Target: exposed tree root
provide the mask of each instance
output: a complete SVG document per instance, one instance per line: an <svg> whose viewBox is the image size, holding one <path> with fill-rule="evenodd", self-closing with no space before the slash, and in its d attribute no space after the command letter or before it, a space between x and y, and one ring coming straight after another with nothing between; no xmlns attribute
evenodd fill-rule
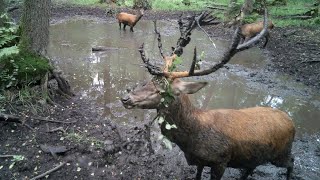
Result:
<svg viewBox="0 0 320 180"><path fill-rule="evenodd" d="M55 167L47 171L46 172L39 175L35 177L31 178L31 180L34 180L42 178L46 176L55 171L56 171L62 167L67 163L65 162L62 163Z"/></svg>
<svg viewBox="0 0 320 180"><path fill-rule="evenodd" d="M52 72L51 73L56 81L57 81L58 85L58 87L60 91L61 94L64 94L65 98L66 97L72 98L70 97L76 95L72 92L71 87L69 83L64 77L62 74L62 71L55 69L50 71Z"/></svg>

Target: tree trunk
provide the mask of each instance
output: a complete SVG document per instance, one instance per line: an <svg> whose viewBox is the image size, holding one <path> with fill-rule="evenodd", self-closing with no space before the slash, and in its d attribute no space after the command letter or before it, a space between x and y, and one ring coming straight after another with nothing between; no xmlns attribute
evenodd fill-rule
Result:
<svg viewBox="0 0 320 180"><path fill-rule="evenodd" d="M21 22L21 30L22 30L20 46L22 51L35 52L33 53L44 55L46 54L46 49L48 44L49 38L49 26L50 10L51 0L24 0L23 12Z"/></svg>
<svg viewBox="0 0 320 180"><path fill-rule="evenodd" d="M253 11L254 0L245 0L245 1L242 8L242 12L244 15L248 15L251 14L252 10Z"/></svg>
<svg viewBox="0 0 320 180"><path fill-rule="evenodd" d="M6 8L5 4L5 1L4 0L0 0L0 15L2 15L5 11L5 6ZM4 26L3 25L3 21L0 17L0 27Z"/></svg>
<svg viewBox="0 0 320 180"><path fill-rule="evenodd" d="M140 8L147 9L152 9L151 1L149 0L134 0L133 7L135 9L142 9Z"/></svg>

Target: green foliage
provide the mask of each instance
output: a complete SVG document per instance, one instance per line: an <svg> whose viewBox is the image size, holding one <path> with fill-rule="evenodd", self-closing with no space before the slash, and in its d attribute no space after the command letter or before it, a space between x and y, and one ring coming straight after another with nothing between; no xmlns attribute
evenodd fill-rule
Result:
<svg viewBox="0 0 320 180"><path fill-rule="evenodd" d="M168 70L170 71L168 72L170 72L174 71L177 67L179 65L182 63L182 58L180 57L176 57L172 64L172 66L170 66Z"/></svg>
<svg viewBox="0 0 320 180"><path fill-rule="evenodd" d="M14 155L11 161L12 161L12 162L9 167L9 169L12 169L16 163L20 161L25 160L25 157L22 155Z"/></svg>
<svg viewBox="0 0 320 180"><path fill-rule="evenodd" d="M260 19L261 17L259 14L255 13L253 14L252 14L248 16L246 16L243 20L244 23L253 23L257 21L259 17Z"/></svg>
<svg viewBox="0 0 320 180"><path fill-rule="evenodd" d="M66 133L65 136L65 138L71 141L80 144L84 144L95 147L99 149L102 149L104 146L104 142L97 139L94 137L90 137L84 134L76 133ZM60 139L63 140L64 138Z"/></svg>
<svg viewBox="0 0 320 180"><path fill-rule="evenodd" d="M4 26L0 27L0 59L4 56L9 56L13 54L17 54L19 51L16 45L17 45L19 40L19 36L17 36L18 30L18 26L12 22L10 22L10 20L7 14L2 14L0 17L1 21L5 21Z"/></svg>
<svg viewBox="0 0 320 180"><path fill-rule="evenodd" d="M69 4L84 5L90 5L99 4L100 0L52 0L52 3L55 4Z"/></svg>
<svg viewBox="0 0 320 180"><path fill-rule="evenodd" d="M315 25L320 25L320 17L317 17L310 20L311 21L310 24Z"/></svg>

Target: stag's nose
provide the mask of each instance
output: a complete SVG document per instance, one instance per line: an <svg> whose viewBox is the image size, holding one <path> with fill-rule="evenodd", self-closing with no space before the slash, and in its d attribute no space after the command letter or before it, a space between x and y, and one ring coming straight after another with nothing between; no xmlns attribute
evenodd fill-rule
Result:
<svg viewBox="0 0 320 180"><path fill-rule="evenodd" d="M126 95L121 98L122 103L124 103L124 104L129 102L130 101L130 97L129 94Z"/></svg>

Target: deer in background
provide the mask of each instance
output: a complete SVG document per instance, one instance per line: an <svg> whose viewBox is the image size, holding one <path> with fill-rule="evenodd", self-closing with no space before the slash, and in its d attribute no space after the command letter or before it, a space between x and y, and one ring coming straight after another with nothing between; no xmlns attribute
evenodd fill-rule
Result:
<svg viewBox="0 0 320 180"><path fill-rule="evenodd" d="M241 33L242 37L244 40L244 42L248 41L250 39L255 36L262 31L263 27L263 22L261 21L257 22L248 24L245 24L241 26ZM265 37L266 40L263 46L263 48L265 48L268 42L270 34L268 32ZM274 28L274 25L272 21L269 21L268 24L268 29L270 30Z"/></svg>
<svg viewBox="0 0 320 180"><path fill-rule="evenodd" d="M246 24L241 25L241 42L245 42L254 37L262 31L264 26L263 21L259 21L257 22ZM225 24L225 27L230 27L239 24L240 20L244 18L243 7L242 7L239 13L239 14L236 15L233 20L232 19L229 23ZM263 46L263 48L265 48L269 40L270 35L269 32L268 30L265 36L265 42ZM269 21L268 24L268 29L271 30L274 28L274 25L272 21Z"/></svg>
<svg viewBox="0 0 320 180"><path fill-rule="evenodd" d="M116 17L119 23L119 27L121 30L121 24L122 22L123 26L124 31L127 25L130 26L130 31L133 32L133 28L136 24L142 17L144 14L144 10L142 9L140 9L136 15L131 14L123 12L120 12Z"/></svg>
<svg viewBox="0 0 320 180"><path fill-rule="evenodd" d="M202 171L205 165L211 167L211 179L221 179L227 167L238 168L242 170L241 179L246 179L253 171L258 166L270 162L278 167L283 167L287 168L287 179L291 178L293 167L293 157L291 153L291 149L295 134L295 128L293 123L286 113L279 110L268 107L255 107L243 109L222 109L204 110L194 107L188 98L188 94L195 93L208 84L205 82L185 82L179 78L208 75L216 71L225 65L236 53L250 48L260 40L267 32L267 13L265 12L263 30L255 37L244 43L240 44L240 27L237 28L230 46L218 63L208 68L195 71L195 67L197 54L195 48L192 64L190 70L178 72L169 70L176 57L182 55L182 48L186 46L190 41L191 32L197 26L210 24L212 22L211 15L207 13L195 16L188 23L183 23L179 19L179 24L181 35L175 48L170 56L164 56L163 54L160 34L158 34L158 46L164 62L163 68L154 65L146 58L143 44L139 49L140 54L143 61L150 74L154 75L153 79L144 85L140 85L124 96L121 100L124 106L129 109L133 108L152 109L157 109L158 113L171 125L176 125L177 129L167 129L165 123L160 124L161 133L171 141L177 144L184 153L186 159L189 165L197 165L197 170L196 179L201 179ZM174 97L168 104L163 104L164 94L169 88ZM169 85L163 82L169 82Z"/></svg>

